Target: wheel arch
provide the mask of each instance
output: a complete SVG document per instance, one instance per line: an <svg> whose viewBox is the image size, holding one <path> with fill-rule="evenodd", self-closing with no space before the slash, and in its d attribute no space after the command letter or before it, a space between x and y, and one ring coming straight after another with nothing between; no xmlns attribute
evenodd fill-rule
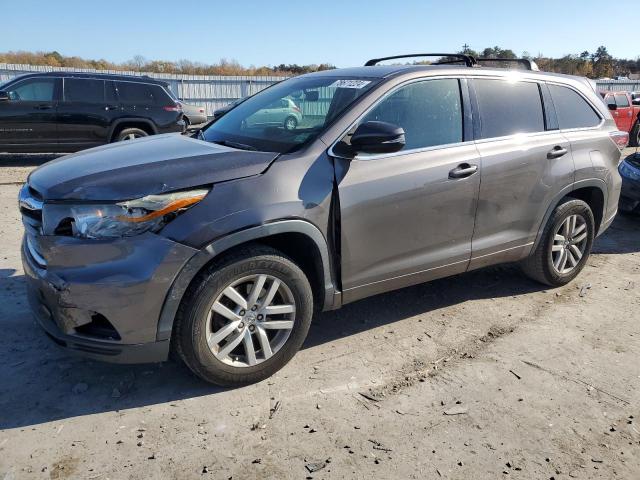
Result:
<svg viewBox="0 0 640 480"><path fill-rule="evenodd" d="M327 241L317 227L305 220L283 220L249 228L235 232L211 242L192 257L183 267L174 280L165 299L158 323L156 337L158 341L170 338L177 310L187 289L197 274L222 255L233 249L252 243L260 243L274 247L292 258L308 274L311 269L310 281L314 290L314 296L325 311L340 307L340 294L336 288L333 278Z"/></svg>
<svg viewBox="0 0 640 480"><path fill-rule="evenodd" d="M148 132L150 135L157 134L158 130L155 124L151 120L142 118L125 118L119 119L112 123L108 137L108 142L112 143L118 133L125 128L140 128Z"/></svg>
<svg viewBox="0 0 640 480"><path fill-rule="evenodd" d="M554 198L546 212L538 228L538 232L534 243L531 250L535 250L541 240L542 233L547 222L553 212L560 203L566 198L573 198L582 200L589 205L594 215L596 231L598 233L603 220L608 197L608 191L606 183L600 179L585 179L568 186L561 190Z"/></svg>

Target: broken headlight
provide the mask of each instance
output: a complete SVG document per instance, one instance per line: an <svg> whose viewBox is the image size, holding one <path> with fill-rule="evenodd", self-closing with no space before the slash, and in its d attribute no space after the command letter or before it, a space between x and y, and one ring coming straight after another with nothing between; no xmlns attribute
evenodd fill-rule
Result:
<svg viewBox="0 0 640 480"><path fill-rule="evenodd" d="M113 204L86 204L69 206L65 222L59 223L54 234L69 234L76 237L97 239L106 238L116 238L136 235L149 231L157 231L179 213L201 201L208 193L209 189L198 189L194 190L147 196L137 199L125 201Z"/></svg>

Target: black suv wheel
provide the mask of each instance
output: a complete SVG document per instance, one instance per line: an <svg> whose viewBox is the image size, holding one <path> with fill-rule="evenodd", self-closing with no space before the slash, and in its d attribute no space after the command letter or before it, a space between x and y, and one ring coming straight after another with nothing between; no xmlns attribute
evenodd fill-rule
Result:
<svg viewBox="0 0 640 480"><path fill-rule="evenodd" d="M300 348L307 334L311 322L313 307L312 291L308 279L299 267L277 250L257 245L236 252L198 276L186 295L179 310L173 334L172 345L191 370L206 381L225 386L253 383L268 377L284 366Z"/></svg>
<svg viewBox="0 0 640 480"><path fill-rule="evenodd" d="M538 246L527 259L522 262L522 268L526 275L535 280L551 286L563 286L575 278L583 268L590 254L595 234L595 224L593 214L590 208L584 201L576 199L568 199L557 206L547 223Z"/></svg>
<svg viewBox="0 0 640 480"><path fill-rule="evenodd" d="M125 141L148 136L147 132L141 129L137 128L124 128L116 137L116 141Z"/></svg>

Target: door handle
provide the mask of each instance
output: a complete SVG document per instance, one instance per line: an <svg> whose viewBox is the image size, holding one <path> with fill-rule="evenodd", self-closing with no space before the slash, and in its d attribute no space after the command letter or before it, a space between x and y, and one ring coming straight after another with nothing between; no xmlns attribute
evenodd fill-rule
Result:
<svg viewBox="0 0 640 480"><path fill-rule="evenodd" d="M569 152L566 148L559 146L555 146L554 148L547 153L547 158L550 159L554 159L559 158L563 156Z"/></svg>
<svg viewBox="0 0 640 480"><path fill-rule="evenodd" d="M42 104L34 107L35 109L40 110L46 110L54 108L51 106L53 105Z"/></svg>
<svg viewBox="0 0 640 480"><path fill-rule="evenodd" d="M472 175L477 172L479 166L475 165L471 165L467 163L463 163L452 169L449 173L449 178L454 179L465 178Z"/></svg>

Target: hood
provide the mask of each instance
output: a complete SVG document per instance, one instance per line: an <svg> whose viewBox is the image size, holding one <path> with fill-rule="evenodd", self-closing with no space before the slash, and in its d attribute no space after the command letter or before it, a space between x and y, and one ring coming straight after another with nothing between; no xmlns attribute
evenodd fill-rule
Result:
<svg viewBox="0 0 640 480"><path fill-rule="evenodd" d="M50 162L33 171L28 178L29 185L39 192L45 200L98 200L117 201L204 185L261 174L276 157L277 153L238 150L176 134L165 134L112 144L73 154Z"/></svg>

